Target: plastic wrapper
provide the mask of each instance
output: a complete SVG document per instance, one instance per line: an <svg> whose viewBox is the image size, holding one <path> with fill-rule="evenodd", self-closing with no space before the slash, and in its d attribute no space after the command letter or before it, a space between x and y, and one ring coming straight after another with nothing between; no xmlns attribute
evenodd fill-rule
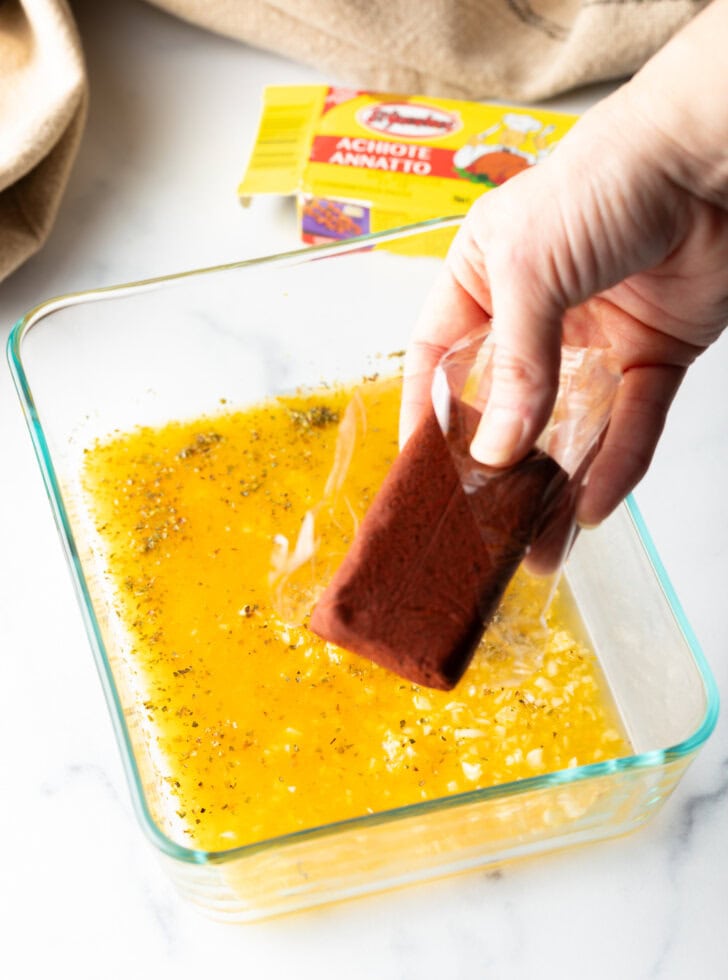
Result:
<svg viewBox="0 0 728 980"><path fill-rule="evenodd" d="M347 511L346 468L365 429L361 408L347 413L342 423L335 464L323 498L305 517L294 549L280 541L275 558L278 609L286 618L302 622L311 607L310 627L324 638L373 660L416 683L448 690L459 681L521 562L527 557L536 568L550 571L541 590L544 607L574 534L574 502L588 464L608 420L619 377L610 364L607 350L564 347L558 397L550 420L533 450L515 466L496 470L477 463L468 451L489 392L491 345L485 333L468 336L447 353L434 373L432 406L392 466L342 558L321 543L336 541ZM533 661L539 648L536 628L511 664ZM510 650L514 643L501 636Z"/></svg>
<svg viewBox="0 0 728 980"><path fill-rule="evenodd" d="M576 532L574 510L577 494L608 421L620 377L607 347L562 345L558 393L552 412L532 451L514 466L500 469L485 466L474 459L469 449L490 393L493 345L487 329L466 336L445 354L434 373L432 392L433 409L474 516L479 525L483 546L491 553L502 549L504 566L518 553L519 561L528 556L530 568L557 575ZM519 492L527 498L519 505ZM500 504L497 499L500 494L505 498Z"/></svg>
<svg viewBox="0 0 728 980"><path fill-rule="evenodd" d="M324 591L345 556L348 547L355 538L366 510L350 480L350 467L355 454L367 454L369 437L366 395L369 385L356 386L339 423L331 467L320 499L303 515L296 540L292 542L283 534L275 535L271 557L271 581L274 608L282 620L289 625L302 625L307 621L314 605ZM401 378L393 377L376 381L380 391L384 385L400 387Z"/></svg>

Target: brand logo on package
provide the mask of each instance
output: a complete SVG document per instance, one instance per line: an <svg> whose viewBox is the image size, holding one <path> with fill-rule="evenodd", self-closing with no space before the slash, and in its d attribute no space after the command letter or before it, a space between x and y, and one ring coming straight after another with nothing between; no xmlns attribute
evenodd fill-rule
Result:
<svg viewBox="0 0 728 980"><path fill-rule="evenodd" d="M393 136L416 139L424 139L448 135L457 131L462 125L459 114L424 104L387 102L367 106L359 110L356 115L357 123L374 132Z"/></svg>

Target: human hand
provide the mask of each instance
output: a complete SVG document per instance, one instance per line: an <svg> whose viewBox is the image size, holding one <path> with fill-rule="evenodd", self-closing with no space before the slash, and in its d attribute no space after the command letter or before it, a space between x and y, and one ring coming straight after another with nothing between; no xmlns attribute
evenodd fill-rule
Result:
<svg viewBox="0 0 728 980"><path fill-rule="evenodd" d="M480 198L469 213L451 249L442 274L424 308L406 357L400 441L406 440L429 399L432 373L442 354L459 338L492 318L493 378L489 401L470 449L475 459L497 467L515 462L527 452L548 419L556 391L561 343L609 345L623 376L606 434L591 465L577 506L576 519L585 526L601 522L640 479L650 462L670 404L689 364L717 337L728 320L728 166L723 148L728 138L728 112L721 103L726 79L715 19L726 29L728 3L716 0L629 83L584 115L549 159Z"/></svg>

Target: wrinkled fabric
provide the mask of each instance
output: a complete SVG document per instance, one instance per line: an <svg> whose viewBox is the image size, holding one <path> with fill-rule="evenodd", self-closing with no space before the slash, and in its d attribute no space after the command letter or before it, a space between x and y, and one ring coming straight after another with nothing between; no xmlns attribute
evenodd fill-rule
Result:
<svg viewBox="0 0 728 980"><path fill-rule="evenodd" d="M42 246L49 234L78 148L86 115L87 82L80 42L66 0L4 0L0 5L0 279L5 277Z"/></svg>
<svg viewBox="0 0 728 980"><path fill-rule="evenodd" d="M705 5L706 0L211 0L150 0L154 4L195 24L306 63L332 75L338 82L381 91L426 94L471 99L539 100L584 84L624 77L634 72L672 33Z"/></svg>

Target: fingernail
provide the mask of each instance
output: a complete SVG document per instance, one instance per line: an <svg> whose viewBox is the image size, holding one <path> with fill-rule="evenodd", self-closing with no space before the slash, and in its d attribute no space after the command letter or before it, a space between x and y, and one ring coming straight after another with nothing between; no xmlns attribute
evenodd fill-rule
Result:
<svg viewBox="0 0 728 980"><path fill-rule="evenodd" d="M521 415L508 408L490 407L484 414L471 445L471 452L475 459L486 465L501 466L510 462L517 453L523 438L525 423Z"/></svg>
<svg viewBox="0 0 728 980"><path fill-rule="evenodd" d="M580 530L588 531L593 530L599 527L601 522L597 520L590 521L586 521L579 519L577 521L577 525Z"/></svg>

